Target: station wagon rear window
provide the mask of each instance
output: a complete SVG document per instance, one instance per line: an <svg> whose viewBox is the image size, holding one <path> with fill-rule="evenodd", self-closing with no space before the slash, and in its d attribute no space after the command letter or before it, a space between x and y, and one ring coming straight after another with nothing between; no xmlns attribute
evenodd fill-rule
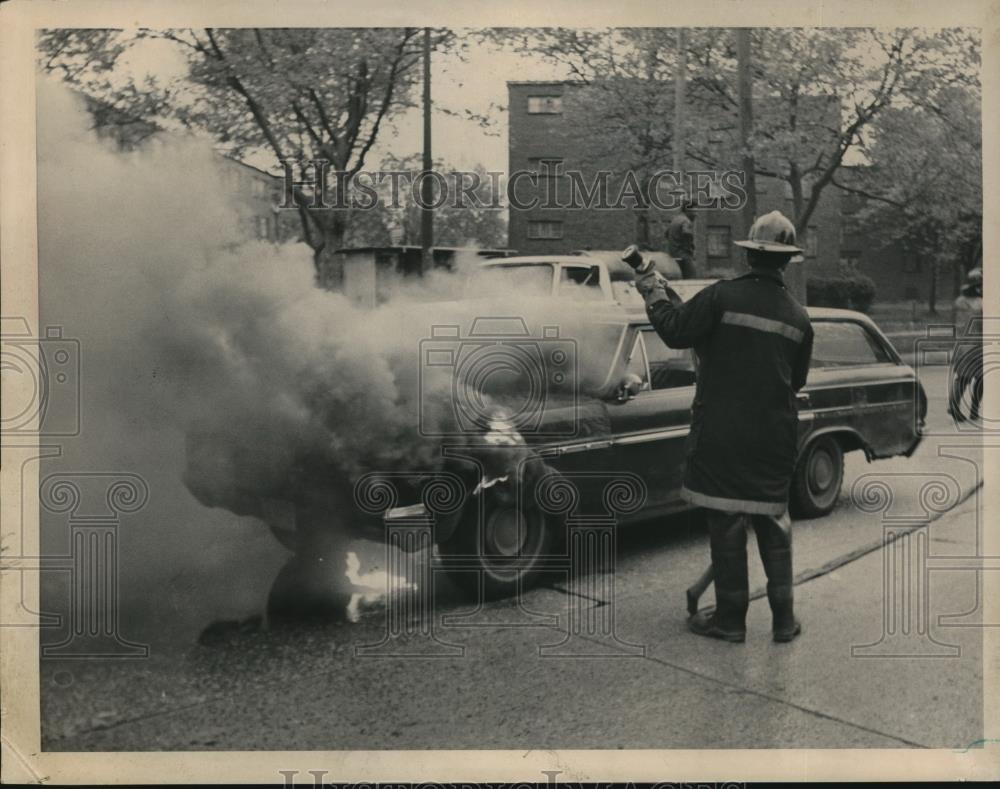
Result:
<svg viewBox="0 0 1000 789"><path fill-rule="evenodd" d="M891 360L885 351L861 324L848 321L814 321L813 325L815 336L811 364L811 368L822 368L886 363Z"/></svg>

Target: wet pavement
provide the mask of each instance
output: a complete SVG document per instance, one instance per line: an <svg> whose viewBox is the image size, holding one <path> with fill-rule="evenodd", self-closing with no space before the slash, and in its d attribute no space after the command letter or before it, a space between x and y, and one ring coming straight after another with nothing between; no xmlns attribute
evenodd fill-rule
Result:
<svg viewBox="0 0 1000 789"><path fill-rule="evenodd" d="M913 457L867 464L857 452L847 457L844 492L836 510L826 517L794 524L797 611L805 627L802 637L787 646L772 643L766 599L752 602L745 645L698 639L686 631L683 591L708 563L707 537L685 516L622 532L613 573L595 571L529 591L519 600L471 606L445 581L435 587L434 615L422 630L404 617L387 621L385 597L359 597L340 620L313 627L268 628L249 611L242 623L218 624L194 640L156 646L144 661L41 661L43 748L47 750L377 749L438 748L834 748L963 747L982 736L982 602L975 558L981 551L978 500L982 452L973 436L948 434L941 371L924 373L934 431ZM355 577L385 583L370 573L387 569L379 546L356 545ZM750 541L751 588L762 589L763 574ZM925 576L913 563L920 555L931 569ZM412 592L392 599L412 606ZM890 496L876 497L878 480Z"/></svg>

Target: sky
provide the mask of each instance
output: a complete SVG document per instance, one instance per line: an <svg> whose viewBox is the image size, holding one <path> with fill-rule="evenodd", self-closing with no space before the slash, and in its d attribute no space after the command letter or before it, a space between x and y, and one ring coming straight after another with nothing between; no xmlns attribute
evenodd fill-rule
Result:
<svg viewBox="0 0 1000 789"><path fill-rule="evenodd" d="M564 78L566 74L559 67L540 58L519 54L492 44L470 46L462 55L452 52L436 52L432 58L432 95L436 110L432 115L433 157L457 169L469 169L480 164L490 171L506 172L508 139L506 106L507 100L506 81L548 80ZM185 62L176 45L167 41L146 39L133 47L119 67L122 77L129 75L140 81L148 74L165 81L185 75ZM384 127L367 161L367 168L374 169L383 158L390 154L400 158L419 153L422 148L422 121L420 108L412 108L398 114ZM248 162L275 173L275 163L268 153L248 158ZM492 119L486 129L476 121L454 115L466 111ZM845 159L846 164L859 164L865 161L859 149L851 149ZM881 57L873 49L872 57Z"/></svg>
<svg viewBox="0 0 1000 789"><path fill-rule="evenodd" d="M432 102L441 109L432 114L432 138L435 157L461 170L482 164L489 171L507 171L507 81L560 79L563 75L554 65L489 45L469 49L461 58L455 53L435 53L432 57ZM148 74L165 81L185 74L185 64L175 45L165 41L148 40L138 43L120 65L122 78L129 74L139 81ZM420 108L413 108L399 114L385 127L368 160L372 169L388 154L402 157L422 151L422 117ZM492 118L490 128L484 128L477 122L449 113L466 111ZM274 161L269 155L249 162L267 170L274 170Z"/></svg>

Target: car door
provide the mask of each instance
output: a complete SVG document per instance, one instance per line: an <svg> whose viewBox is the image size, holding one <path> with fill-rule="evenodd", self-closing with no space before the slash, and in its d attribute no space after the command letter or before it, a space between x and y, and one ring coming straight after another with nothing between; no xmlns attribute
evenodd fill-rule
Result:
<svg viewBox="0 0 1000 789"><path fill-rule="evenodd" d="M839 428L856 432L877 458L906 452L916 439L916 425L913 417L917 383L911 369L896 362L879 339L861 322L848 319L813 320L814 344L809 377L805 391L807 402L803 407L801 424L804 435Z"/></svg>
<svg viewBox="0 0 1000 789"><path fill-rule="evenodd" d="M643 478L647 486L648 515L684 506L678 497L683 478L684 448L690 428L691 405L694 397L694 368L690 352L673 350L666 347L650 327L637 327L626 346L625 372L639 375L644 387L635 396L625 402L609 404L608 408L614 439L612 454L618 467L632 471Z"/></svg>

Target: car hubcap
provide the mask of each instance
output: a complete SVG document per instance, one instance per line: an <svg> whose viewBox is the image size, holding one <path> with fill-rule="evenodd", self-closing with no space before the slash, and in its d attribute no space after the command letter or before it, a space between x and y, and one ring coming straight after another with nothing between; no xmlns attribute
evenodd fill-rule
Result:
<svg viewBox="0 0 1000 789"><path fill-rule="evenodd" d="M502 508L492 513L487 524L487 534L490 546L495 554L506 557L513 557L519 555L524 546L527 532L525 525L520 523L516 509L512 508Z"/></svg>
<svg viewBox="0 0 1000 789"><path fill-rule="evenodd" d="M821 494L827 492L833 483L835 475L835 471L832 459L828 453L824 451L817 451L814 455L811 470L811 487L814 492Z"/></svg>

